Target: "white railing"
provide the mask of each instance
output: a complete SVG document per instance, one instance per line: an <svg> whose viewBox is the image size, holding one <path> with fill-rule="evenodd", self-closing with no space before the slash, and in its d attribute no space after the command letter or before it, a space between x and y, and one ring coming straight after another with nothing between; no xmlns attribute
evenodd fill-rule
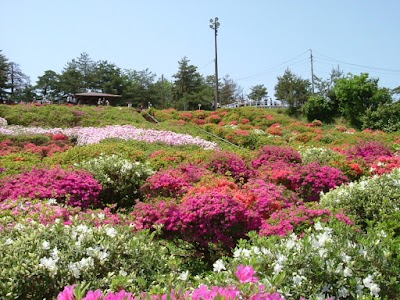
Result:
<svg viewBox="0 0 400 300"><path fill-rule="evenodd" d="M233 108L251 106L249 107L268 108L285 108L286 106L280 104L276 104L276 103L271 105L266 103L263 101L251 101L247 102L237 102L229 104L223 105L222 104L221 108Z"/></svg>

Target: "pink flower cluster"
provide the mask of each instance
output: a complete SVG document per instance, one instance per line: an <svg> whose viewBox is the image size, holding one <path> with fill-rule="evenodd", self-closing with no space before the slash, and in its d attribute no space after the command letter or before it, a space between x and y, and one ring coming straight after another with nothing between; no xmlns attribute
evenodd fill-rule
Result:
<svg viewBox="0 0 400 300"><path fill-rule="evenodd" d="M300 200L297 195L293 192L287 189L282 185L277 185L273 183L265 181L261 179L252 179L242 187L246 195L254 197L254 200L250 208L258 214L259 214L262 219L268 219L273 212L289 207L300 202Z"/></svg>
<svg viewBox="0 0 400 300"><path fill-rule="evenodd" d="M224 175L228 175L232 177L237 182L246 182L254 174L253 170L249 167L247 163L243 158L236 154L232 152L224 151L217 151L209 160L206 165L209 169L215 173Z"/></svg>
<svg viewBox="0 0 400 300"><path fill-rule="evenodd" d="M186 134L180 134L169 131L156 130L139 128L129 125L115 125L99 128L94 127L74 128L64 130L63 133L69 136L76 136L78 145L84 145L98 143L103 139L112 138L120 138L126 140L138 140L150 143L160 142L172 145L197 145L205 149L209 149L213 150L218 149L218 145L212 142L206 141L198 137L193 137Z"/></svg>
<svg viewBox="0 0 400 300"><path fill-rule="evenodd" d="M288 188L299 193L304 200L309 202L312 201L319 201L321 191L325 193L334 188L348 182L348 178L338 169L328 166L322 166L317 163L312 163L304 166L298 166L288 177Z"/></svg>
<svg viewBox="0 0 400 300"><path fill-rule="evenodd" d="M169 299L176 300L180 299L185 300L205 300L222 299L231 300L238 299L261 300L286 300L278 293L270 293L266 291L264 286L258 283L258 279L255 275L254 277L255 271L251 266L239 265L235 274L238 280L237 286L233 285L224 287L216 286L208 287L205 285L201 285L193 291L179 291L173 290L171 293L162 295L153 295L144 293L139 296L132 296L134 295L123 290L116 292L110 292L104 295L101 290L90 291L81 299L77 299L74 292L76 286L74 285L65 287L63 291L58 294L57 300L142 300L146 299L155 300L165 300ZM250 284L250 294L244 293L241 289L241 284Z"/></svg>
<svg viewBox="0 0 400 300"><path fill-rule="evenodd" d="M349 218L342 214L333 215L328 209L321 209L315 206L300 205L298 206L292 206L286 209L274 212L269 219L263 220L259 234L263 236L277 235L281 236L285 236L295 231L300 234L303 226L308 227L313 224L315 218L321 218L321 221L327 221L333 217L349 225L353 225L353 222Z"/></svg>
<svg viewBox="0 0 400 300"><path fill-rule="evenodd" d="M257 158L252 161L252 166L257 169L267 163L278 161L281 161L289 163L300 163L302 162L300 153L290 147L268 146L264 146L258 153Z"/></svg>
<svg viewBox="0 0 400 300"><path fill-rule="evenodd" d="M149 129L137 128L131 125L112 125L114 126L98 127L76 127L67 129L55 128L26 127L16 126L0 127L0 134L16 135L21 134L47 134L56 135L63 134L69 137L77 137L77 141L78 145L84 145L98 143L102 140L109 138L120 138L126 140L139 140L151 143L160 142L172 145L197 145L205 149L215 150L220 148L216 143L204 140L199 137L195 137L185 134L180 134L169 131L155 130Z"/></svg>
<svg viewBox="0 0 400 300"><path fill-rule="evenodd" d="M0 180L0 202L9 199L28 198L35 199L45 199L54 198L60 203L65 203L71 206L78 206L84 208L92 207L98 205L98 197L102 188L98 181L94 179L90 173L78 170L74 171L70 171L59 168L51 169L34 169L28 172L5 177Z"/></svg>
<svg viewBox="0 0 400 300"><path fill-rule="evenodd" d="M378 158L384 156L389 157L393 157L393 152L385 145L376 141L370 141L366 142L364 141L354 146L345 152L349 159L355 159L359 158L363 159L366 163L370 165Z"/></svg>
<svg viewBox="0 0 400 300"><path fill-rule="evenodd" d="M236 194L237 190L217 186L213 186L186 196L180 204L162 201L153 204L143 203L138 203L135 207L133 214L135 220L134 224L138 230L145 229L152 229L154 224L158 224L163 225L163 232L165 237L174 238L180 238L186 241L200 245L203 248L207 248L209 243L213 243L221 245L227 248L233 247L238 239L245 237L247 232L251 230L256 230L260 225L260 217L252 211L247 208L245 204L238 200Z"/></svg>
<svg viewBox="0 0 400 300"><path fill-rule="evenodd" d="M146 179L146 181L141 188L141 192L149 198L154 197L179 197L186 193L190 187L191 187L196 183L207 173L210 173L206 169L200 166L192 164L182 164L175 168L170 168L166 170L161 170Z"/></svg>

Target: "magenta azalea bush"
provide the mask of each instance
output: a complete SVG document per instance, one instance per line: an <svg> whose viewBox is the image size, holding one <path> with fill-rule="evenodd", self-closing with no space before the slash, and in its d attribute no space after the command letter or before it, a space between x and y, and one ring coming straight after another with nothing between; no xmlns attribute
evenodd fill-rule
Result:
<svg viewBox="0 0 400 300"><path fill-rule="evenodd" d="M297 164L302 162L300 153L291 147L286 147L272 146L268 145L259 150L258 154L256 159L252 160L252 166L257 169L262 166L268 162L282 161L284 162Z"/></svg>
<svg viewBox="0 0 400 300"><path fill-rule="evenodd" d="M321 192L325 193L334 188L348 182L348 178L338 169L328 166L322 166L317 163L311 163L304 166L298 166L288 177L288 186L291 190L295 191L306 201L319 201Z"/></svg>
<svg viewBox="0 0 400 300"><path fill-rule="evenodd" d="M48 199L52 198L57 200L57 202L67 204L71 206L78 206L82 208L94 207L99 205L98 197L102 188L98 181L94 179L92 175L86 171L74 170L66 170L58 167L50 169L34 169L28 172L2 178L0 181L0 201L11 199L25 198L38 199Z"/></svg>
<svg viewBox="0 0 400 300"><path fill-rule="evenodd" d="M245 160L237 154L231 152L225 151L216 151L206 164L207 168L215 173L232 177L237 182L246 182L254 173L252 169L250 168Z"/></svg>
<svg viewBox="0 0 400 300"><path fill-rule="evenodd" d="M393 153L388 146L376 141L370 141L366 142L361 142L344 152L350 159L355 159L360 158L364 160L367 164L371 164L378 158L382 156L391 157L393 156Z"/></svg>
<svg viewBox="0 0 400 300"><path fill-rule="evenodd" d="M171 201L161 201L153 204L149 203L137 203L132 214L135 219L134 225L137 230L150 229L154 229L154 225L162 225L162 231L165 237L172 238L178 238L197 245L203 249L207 249L210 243L216 244L228 249L234 246L238 239L246 237L247 232L258 229L261 221L259 216L247 208L246 205L235 198L235 190L231 189L222 189L219 187L212 187L203 192L194 193L184 199L183 203L177 204Z"/></svg>

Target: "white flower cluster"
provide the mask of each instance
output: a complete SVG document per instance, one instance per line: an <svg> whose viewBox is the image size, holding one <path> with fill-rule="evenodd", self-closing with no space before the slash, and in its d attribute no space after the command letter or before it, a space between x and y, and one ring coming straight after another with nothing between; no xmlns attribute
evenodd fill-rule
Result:
<svg viewBox="0 0 400 300"><path fill-rule="evenodd" d="M8 125L8 124L7 120L1 117L0 118L0 127L3 127Z"/></svg>

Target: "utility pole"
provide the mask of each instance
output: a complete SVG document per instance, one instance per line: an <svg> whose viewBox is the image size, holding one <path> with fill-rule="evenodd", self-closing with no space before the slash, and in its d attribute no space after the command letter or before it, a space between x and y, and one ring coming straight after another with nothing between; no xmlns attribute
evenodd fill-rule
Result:
<svg viewBox="0 0 400 300"><path fill-rule="evenodd" d="M218 79L218 67L217 44L217 35L220 24L218 21L218 17L215 17L215 19L210 19L210 28L214 30L215 42L215 96L214 109L216 110L218 106L219 98Z"/></svg>
<svg viewBox="0 0 400 300"><path fill-rule="evenodd" d="M313 63L313 58L312 51L310 48L309 52L310 51L311 68L311 76L312 90L312 94L314 94L314 78Z"/></svg>

